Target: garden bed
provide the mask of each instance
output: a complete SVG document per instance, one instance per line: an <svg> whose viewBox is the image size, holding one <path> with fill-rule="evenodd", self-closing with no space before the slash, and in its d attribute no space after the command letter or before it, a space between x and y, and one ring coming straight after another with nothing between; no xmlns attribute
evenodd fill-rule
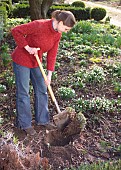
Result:
<svg viewBox="0 0 121 170"><path fill-rule="evenodd" d="M47 133L46 129L35 125L34 120L34 113L33 116L33 120L32 124L37 132L37 134L33 137L26 136L26 134L14 127L14 121L16 112L15 107L15 85L11 62L5 63L1 59L1 74L0 78L1 90L1 117L0 121L1 125L0 151L0 168L6 170L31 169L29 170L40 169L50 169L54 170L67 168L71 169L73 166L76 170L82 163L89 164L96 162L98 165L98 161L105 162L109 161L111 163L121 159L121 113L120 115L121 107L121 71L120 42L119 35L121 35L120 30L114 26L107 24L84 21L80 23L81 27L75 27L73 31L62 37L62 41L60 44L55 71L53 75L52 84L53 89L61 110L63 110L67 107L71 107L75 109L77 113L82 112L86 118L87 123L84 129L80 134L74 135L70 141L61 146L45 144L44 139ZM49 97L49 108L51 117L56 114L56 108ZM13 39L10 34L6 39L9 44L11 51L15 46ZM33 91L32 87L30 92L31 96L31 101L32 107L34 102L33 97Z"/></svg>

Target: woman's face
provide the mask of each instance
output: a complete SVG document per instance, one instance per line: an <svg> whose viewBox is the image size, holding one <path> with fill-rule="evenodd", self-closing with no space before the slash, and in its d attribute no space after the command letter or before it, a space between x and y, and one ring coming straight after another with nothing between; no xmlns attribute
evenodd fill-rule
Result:
<svg viewBox="0 0 121 170"><path fill-rule="evenodd" d="M70 32L70 29L73 27L69 27L65 25L64 25L62 21L60 21L57 25L57 31L60 33L65 32L66 34L69 30Z"/></svg>

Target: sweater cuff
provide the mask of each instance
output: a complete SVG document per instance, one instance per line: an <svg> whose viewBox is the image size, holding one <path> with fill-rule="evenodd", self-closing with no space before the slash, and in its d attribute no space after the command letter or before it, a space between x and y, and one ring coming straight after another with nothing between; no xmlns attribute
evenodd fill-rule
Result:
<svg viewBox="0 0 121 170"><path fill-rule="evenodd" d="M55 70L55 66L47 66L47 70L49 70L53 72Z"/></svg>

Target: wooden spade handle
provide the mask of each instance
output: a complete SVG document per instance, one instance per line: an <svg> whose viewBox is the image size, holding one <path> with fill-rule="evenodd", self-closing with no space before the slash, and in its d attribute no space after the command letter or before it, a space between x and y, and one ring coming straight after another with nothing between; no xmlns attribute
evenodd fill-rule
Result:
<svg viewBox="0 0 121 170"><path fill-rule="evenodd" d="M51 87L52 86L48 85L48 89L53 102L54 102L58 113L60 113L61 112L58 104L55 97ZM39 58L38 55L35 55L37 61L40 69L45 81L47 80L47 77L45 73L43 68L42 63L41 63Z"/></svg>

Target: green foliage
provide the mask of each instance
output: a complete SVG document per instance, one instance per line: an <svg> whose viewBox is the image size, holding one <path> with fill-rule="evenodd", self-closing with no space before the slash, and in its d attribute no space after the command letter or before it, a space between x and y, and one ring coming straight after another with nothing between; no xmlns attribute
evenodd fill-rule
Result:
<svg viewBox="0 0 121 170"><path fill-rule="evenodd" d="M19 140L17 136L13 136L13 142L16 146L18 144Z"/></svg>
<svg viewBox="0 0 121 170"><path fill-rule="evenodd" d="M121 160L120 159L116 161L101 162L101 161L90 164L83 164L79 166L78 170L120 170L121 164ZM72 170L74 170L73 168Z"/></svg>
<svg viewBox="0 0 121 170"><path fill-rule="evenodd" d="M18 0L12 0L13 3L18 3L20 1Z"/></svg>
<svg viewBox="0 0 121 170"><path fill-rule="evenodd" d="M0 2L0 42L3 38L3 32L4 34L3 29L3 28L6 24L7 17L6 4L7 3Z"/></svg>
<svg viewBox="0 0 121 170"><path fill-rule="evenodd" d="M111 57L116 56L120 54L120 48L119 50L117 46L120 46L120 40L119 38L121 34L121 31L117 29L115 29L115 32L110 26L103 24L93 23L89 21L79 21L66 36L66 33L63 37L64 40L70 41L70 43L73 42L72 47L76 54L81 57L83 54L87 54L84 56L90 57L91 54L94 57L100 57L102 56L107 57Z"/></svg>
<svg viewBox="0 0 121 170"><path fill-rule="evenodd" d="M0 114L0 125L3 125L1 124L5 121L4 120L1 116ZM0 132L0 136L2 134L1 130Z"/></svg>
<svg viewBox="0 0 121 170"><path fill-rule="evenodd" d="M115 43L116 47L121 48L121 38L120 35L117 39L117 41Z"/></svg>
<svg viewBox="0 0 121 170"><path fill-rule="evenodd" d="M3 64L5 67L11 62L11 58L9 52L9 47L7 43L6 43L2 45L1 48L1 55Z"/></svg>
<svg viewBox="0 0 121 170"><path fill-rule="evenodd" d="M24 19L26 18L14 18L16 19L12 18L8 18L7 21L7 25L6 29L9 30L13 27L18 26L16 25L24 24L30 22L30 19L28 18Z"/></svg>
<svg viewBox="0 0 121 170"><path fill-rule="evenodd" d="M86 60L81 60L80 62L80 66L86 67L88 64Z"/></svg>
<svg viewBox="0 0 121 170"><path fill-rule="evenodd" d="M112 56L117 56L119 54L119 50L116 48L112 46L108 45L102 45L98 47L98 49L102 54L102 55L107 57Z"/></svg>
<svg viewBox="0 0 121 170"><path fill-rule="evenodd" d="M12 0L2 0L3 4L4 2L6 7L7 12L8 16L12 10L13 6L12 8Z"/></svg>
<svg viewBox="0 0 121 170"><path fill-rule="evenodd" d="M57 79L57 71L54 71L52 75L52 79Z"/></svg>
<svg viewBox="0 0 121 170"><path fill-rule="evenodd" d="M83 8L77 7L67 6L69 7L65 6L53 6L55 5L51 6L48 12L48 16L50 17L52 12L56 10L67 10L71 11L74 15L76 19L76 20L80 21L78 20L85 20L90 19L90 8Z"/></svg>
<svg viewBox="0 0 121 170"><path fill-rule="evenodd" d="M121 94L121 82L116 82L112 83L114 84L114 90L116 93Z"/></svg>
<svg viewBox="0 0 121 170"><path fill-rule="evenodd" d="M93 53L93 49L89 46L86 46L83 51L85 54L92 54Z"/></svg>
<svg viewBox="0 0 121 170"><path fill-rule="evenodd" d="M8 86L8 87L12 87L15 83L15 78L13 74L9 71L6 71L4 75L4 77Z"/></svg>
<svg viewBox="0 0 121 170"><path fill-rule="evenodd" d="M106 79L106 75L102 67L100 67L96 65L94 65L94 66L87 70L88 69L83 68L79 70L79 71L74 74L75 79L76 78L75 82L77 83L74 83L74 86L80 86L78 87L83 88L88 84L90 84L92 86L98 85L97 86L104 83Z"/></svg>
<svg viewBox="0 0 121 170"><path fill-rule="evenodd" d="M71 88L67 87L61 87L58 89L59 95L60 95L62 99L70 99L74 97L75 95L75 90Z"/></svg>
<svg viewBox="0 0 121 170"><path fill-rule="evenodd" d="M76 7L80 7L85 8L85 3L81 1L74 1L71 5Z"/></svg>
<svg viewBox="0 0 121 170"><path fill-rule="evenodd" d="M92 9L91 10L91 18L97 21L99 21L103 19L106 15L106 10L103 8L96 7Z"/></svg>
<svg viewBox="0 0 121 170"><path fill-rule="evenodd" d="M1 45L1 41L3 40L4 31L3 30L4 23L3 25L3 16L0 10L0 19L1 17L0 22L0 43Z"/></svg>
<svg viewBox="0 0 121 170"><path fill-rule="evenodd" d="M109 71L113 76L113 77L120 78L121 78L121 63L115 63L113 64L107 64L107 68Z"/></svg>
<svg viewBox="0 0 121 170"><path fill-rule="evenodd" d="M0 93L4 92L6 90L6 86L2 84L0 84Z"/></svg>
<svg viewBox="0 0 121 170"><path fill-rule="evenodd" d="M110 34L104 34L102 37L102 41L106 44L108 44L113 45L115 41L115 37L114 37Z"/></svg>
<svg viewBox="0 0 121 170"><path fill-rule="evenodd" d="M89 7L87 8L78 8L80 7L76 8L74 9L76 10L72 11L76 19L76 20L80 21L81 20L86 20L90 19L90 8Z"/></svg>
<svg viewBox="0 0 121 170"><path fill-rule="evenodd" d="M23 2L22 4L18 4L14 5L14 6L13 10L9 16L10 18L14 17L12 18L25 18L29 16L30 16L30 8L28 3L24 4Z"/></svg>
<svg viewBox="0 0 121 170"><path fill-rule="evenodd" d="M106 76L104 72L104 69L103 68L96 65L93 66L93 67L84 74L84 79L86 80L83 80L87 83L91 84L92 83L93 84L104 83L105 79L105 75Z"/></svg>
<svg viewBox="0 0 121 170"><path fill-rule="evenodd" d="M121 63L116 63L118 64L114 65L113 70L113 74L116 78L117 77L121 78Z"/></svg>
<svg viewBox="0 0 121 170"><path fill-rule="evenodd" d="M77 24L73 27L71 32L76 33L85 34L83 33L88 33L92 32L92 28L93 30L91 23L86 21L79 21L78 24Z"/></svg>
<svg viewBox="0 0 121 170"><path fill-rule="evenodd" d="M114 103L115 102L104 97L94 97L96 98L88 99L84 100L83 98L79 98L77 101L76 109L80 111L82 111L82 113L92 112L93 113L106 113L104 112L110 113L114 112L116 109Z"/></svg>
<svg viewBox="0 0 121 170"><path fill-rule="evenodd" d="M1 0L0 5L0 35L1 33L1 27L6 26L6 23L7 17L12 10L12 1L10 0ZM1 34L0 36L1 38Z"/></svg>
<svg viewBox="0 0 121 170"><path fill-rule="evenodd" d="M58 70L60 66L60 63L58 62L56 62L55 66L55 70Z"/></svg>
<svg viewBox="0 0 121 170"><path fill-rule="evenodd" d="M58 3L60 4L56 3L58 4L53 4L53 6L61 6L70 7L72 5L64 3Z"/></svg>

